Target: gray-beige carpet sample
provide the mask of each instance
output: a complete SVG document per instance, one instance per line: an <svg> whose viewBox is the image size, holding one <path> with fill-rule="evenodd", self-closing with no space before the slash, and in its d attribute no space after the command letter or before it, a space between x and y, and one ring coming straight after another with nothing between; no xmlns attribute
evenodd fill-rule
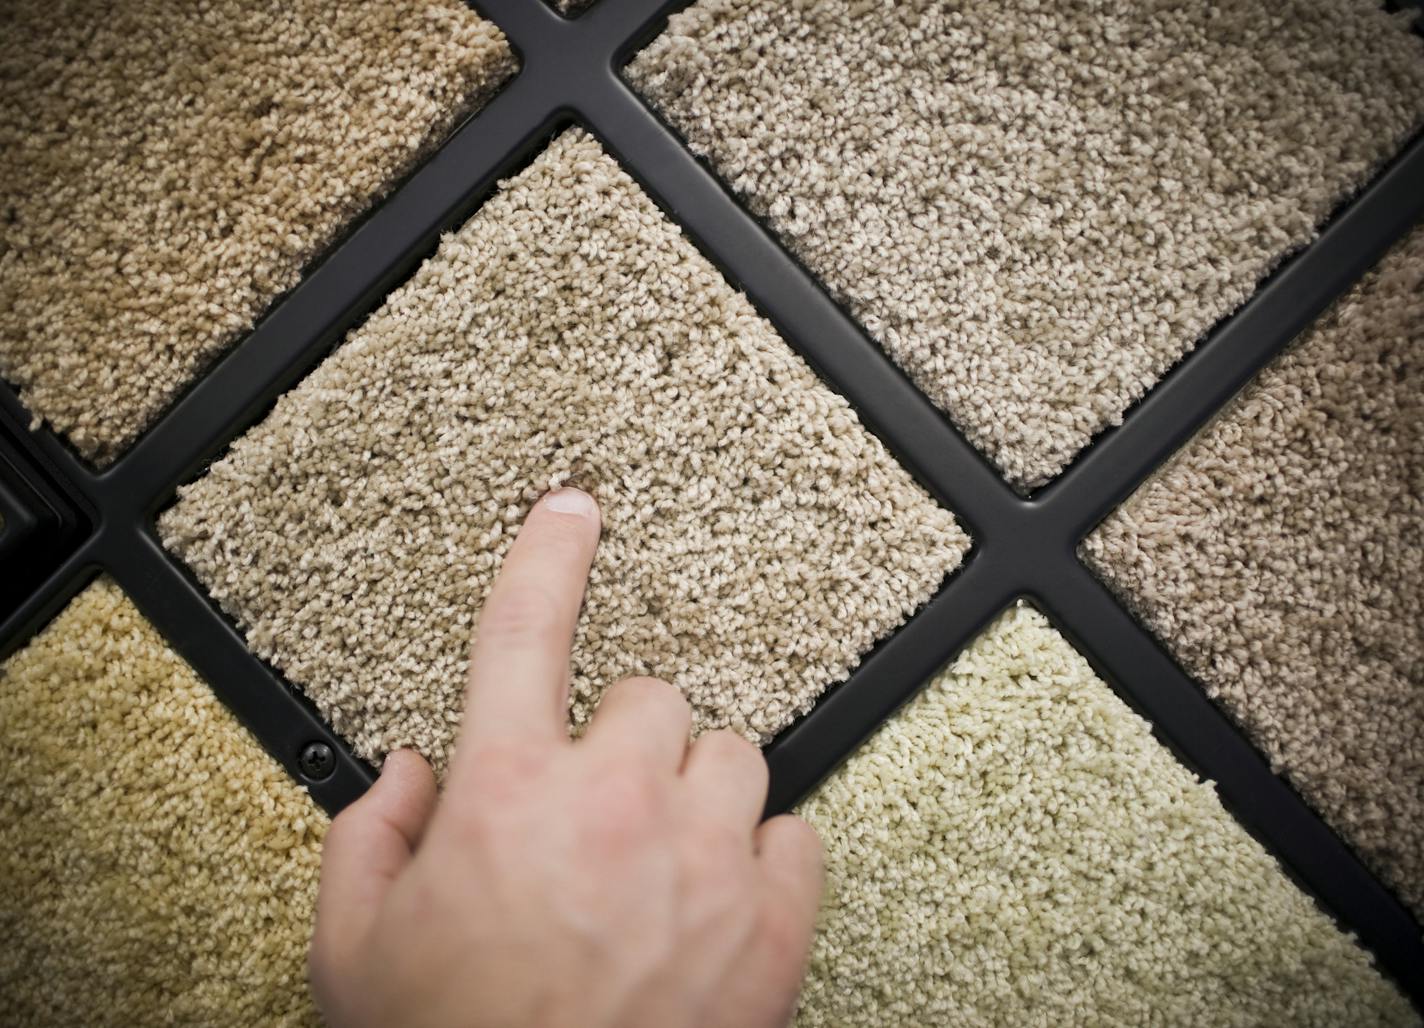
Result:
<svg viewBox="0 0 1424 1028"><path fill-rule="evenodd" d="M296 284L303 269L446 133L463 113L480 104L514 71L515 60L501 32L458 0L363 0L335 5L314 0L93 2L89 0L18 0L0 5L0 374L17 386L36 422L47 421L91 461L109 463L284 292Z"/></svg>
<svg viewBox="0 0 1424 1028"><path fill-rule="evenodd" d="M1039 613L1022 605L1004 614L915 700L891 720L800 808L827 845L827 887L797 1025L803 1028L916 1028L920 1026L1215 1025L1365 1026L1418 1024L1405 999L1372 968L1368 955L1338 929L1224 810L1214 790L1183 767Z"/></svg>
<svg viewBox="0 0 1424 1028"><path fill-rule="evenodd" d="M1084 557L1368 863L1424 919L1424 230L1417 229L1083 544Z"/></svg>
<svg viewBox="0 0 1424 1028"><path fill-rule="evenodd" d="M809 708L821 690L847 675L864 652L926 602L968 549L965 534L695 248L590 136L577 128L561 135L525 170L509 181L343 344L160 517L160 534L246 633L249 644L304 690L363 757L411 744L443 766L460 717L466 655L475 615L523 516L543 490L565 481L589 489L601 504L604 528L575 644L571 720L584 724L604 687L626 674L654 674L678 684L694 706L697 729L728 726L762 742Z"/></svg>
<svg viewBox="0 0 1424 1028"><path fill-rule="evenodd" d="M326 817L242 728L113 583L103 578L85 589L44 631L0 666L0 930L0 1024L34 1026L109 1025L315 1025L318 1020L306 986L305 965Z"/></svg>
<svg viewBox="0 0 1424 1028"><path fill-rule="evenodd" d="M922 389L1021 490L1054 477L1097 432L1112 424L1287 254L1311 239L1318 225L1395 150L1424 117L1424 43L1371 0L1150 0L1146 2L1002 0L815 0L702 0L679 14L626 71L632 82Z"/></svg>

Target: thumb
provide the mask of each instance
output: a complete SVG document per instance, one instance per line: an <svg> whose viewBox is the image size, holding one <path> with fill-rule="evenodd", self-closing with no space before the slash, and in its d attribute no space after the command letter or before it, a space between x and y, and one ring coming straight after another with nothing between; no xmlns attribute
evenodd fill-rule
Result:
<svg viewBox="0 0 1424 1028"><path fill-rule="evenodd" d="M413 750L395 750L386 758L380 776L366 794L342 811L332 822L324 843L312 953L313 968L339 959L339 952L364 937L389 887L411 859L435 805L437 796L436 779L427 761Z"/></svg>

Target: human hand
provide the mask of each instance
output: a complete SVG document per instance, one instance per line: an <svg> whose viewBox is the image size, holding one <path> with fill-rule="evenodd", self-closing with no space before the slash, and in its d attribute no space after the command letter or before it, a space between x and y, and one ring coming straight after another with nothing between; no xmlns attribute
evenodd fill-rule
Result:
<svg viewBox="0 0 1424 1028"><path fill-rule="evenodd" d="M318 1003L332 1026L515 1028L765 1028L784 1025L794 1012L821 889L821 849L814 831L797 817L781 816L758 825L767 789L767 767L757 748L729 731L707 733L689 745L690 709L675 687L651 678L626 679L608 689L583 739L569 740L566 724L572 638L600 528L597 507L585 493L562 488L537 503L512 546L481 614L471 659L464 724L441 799L429 764L411 750L391 753L375 786L334 820L326 840L309 973Z"/></svg>

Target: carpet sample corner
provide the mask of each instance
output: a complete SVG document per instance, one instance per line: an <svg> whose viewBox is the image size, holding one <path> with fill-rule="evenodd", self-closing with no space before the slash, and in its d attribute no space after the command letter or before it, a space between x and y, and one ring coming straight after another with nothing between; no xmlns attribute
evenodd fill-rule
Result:
<svg viewBox="0 0 1424 1028"><path fill-rule="evenodd" d="M1363 858L1424 920L1424 229L1417 229L1082 544L1085 559Z"/></svg>
<svg viewBox="0 0 1424 1028"><path fill-rule="evenodd" d="M481 103L514 71L515 59L501 32L458 0L404 0L331 4L308 0L94 3L77 0L19 0L0 8L0 374L17 386L36 422L47 421L91 461L108 464L296 282L304 268L447 132L461 115Z"/></svg>
<svg viewBox="0 0 1424 1028"><path fill-rule="evenodd" d="M866 650L928 600L969 547L965 534L708 262L589 135L571 129L510 181L345 343L160 517L160 534L246 633L251 647L306 692L362 756L375 759L396 746L413 745L443 767L460 717L468 642L476 613L524 514L544 489L565 481L592 491L603 510L604 528L575 645L571 716L575 728L587 720L603 688L624 675L649 674L671 679L692 701L698 730L727 726L763 742L807 709L825 688L846 676Z"/></svg>
<svg viewBox="0 0 1424 1028"><path fill-rule="evenodd" d="M102 578L82 592L44 631L0 666L0 919L6 938L0 950L0 1022L9 1025L315 1025L317 1017L306 986L305 965L326 817L249 735L111 581Z"/></svg>
<svg viewBox="0 0 1424 1028"><path fill-rule="evenodd" d="M826 845L827 887L797 1025L801 1028L907 1028L928 1025L1402 1025L1419 1023L1404 998L1372 968L1368 955L1321 913L1223 808L1213 788L1187 771L1037 611L1021 606L1006 613L803 804L800 812L816 827Z"/></svg>
<svg viewBox="0 0 1424 1028"><path fill-rule="evenodd" d="M667 30L631 63L626 76L922 389L1021 490L1047 483L1098 432L1112 424L1288 253L1311 239L1319 223L1393 153L1424 116L1424 44L1371 0L1155 0L1151 2L982 0L948 4L925 0L703 0L671 18Z"/></svg>

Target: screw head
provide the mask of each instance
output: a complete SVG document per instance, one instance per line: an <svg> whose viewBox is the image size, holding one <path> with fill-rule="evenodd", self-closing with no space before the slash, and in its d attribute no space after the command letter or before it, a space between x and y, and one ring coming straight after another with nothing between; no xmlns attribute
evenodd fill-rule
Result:
<svg viewBox="0 0 1424 1028"><path fill-rule="evenodd" d="M336 763L334 751L330 745L322 741L312 741L303 746L298 757L298 766L303 776L312 781L318 781L326 779L334 772Z"/></svg>

